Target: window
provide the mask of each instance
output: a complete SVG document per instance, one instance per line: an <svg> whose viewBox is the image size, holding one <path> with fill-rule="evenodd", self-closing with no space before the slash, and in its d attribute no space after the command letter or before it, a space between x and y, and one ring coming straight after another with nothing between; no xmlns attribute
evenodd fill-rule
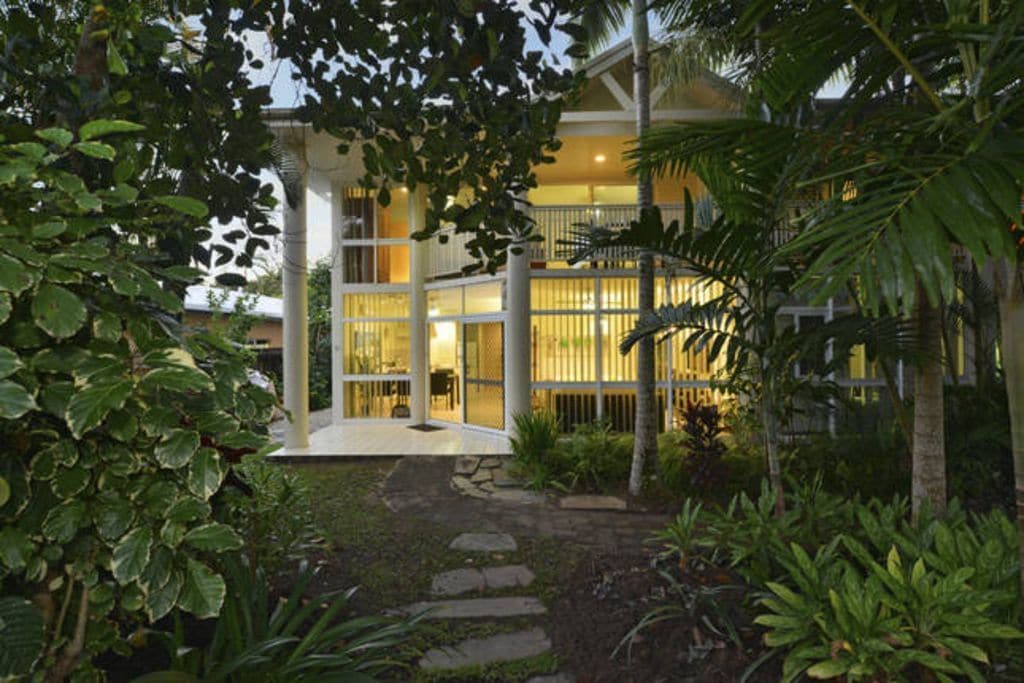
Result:
<svg viewBox="0 0 1024 683"><path fill-rule="evenodd" d="M410 252L408 241L408 196L402 187L393 193L391 203L386 207L379 206L374 191L350 187L343 190L342 199L343 224L342 229L342 274L344 282L354 284L387 283L409 283Z"/></svg>

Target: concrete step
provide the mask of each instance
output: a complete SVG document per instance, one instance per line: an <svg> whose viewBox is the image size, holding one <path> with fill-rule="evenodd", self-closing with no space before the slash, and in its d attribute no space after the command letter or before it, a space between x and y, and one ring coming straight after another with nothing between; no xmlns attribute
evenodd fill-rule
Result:
<svg viewBox="0 0 1024 683"><path fill-rule="evenodd" d="M456 645L428 650L418 664L422 670L445 670L519 660L540 655L550 650L551 646L550 640L541 628L534 628L522 631L500 634L484 638L466 640Z"/></svg>
<svg viewBox="0 0 1024 683"><path fill-rule="evenodd" d="M413 615L428 610L433 610L427 618L434 619L452 619L497 618L546 614L546 608L536 597L530 597L511 596L513 597L483 598L441 601L426 601L414 603L389 611L399 615Z"/></svg>
<svg viewBox="0 0 1024 683"><path fill-rule="evenodd" d="M534 581L535 575L526 565L506 565L490 567L457 569L441 573L433 577L431 593L440 596L454 596L469 592L516 587L528 587Z"/></svg>

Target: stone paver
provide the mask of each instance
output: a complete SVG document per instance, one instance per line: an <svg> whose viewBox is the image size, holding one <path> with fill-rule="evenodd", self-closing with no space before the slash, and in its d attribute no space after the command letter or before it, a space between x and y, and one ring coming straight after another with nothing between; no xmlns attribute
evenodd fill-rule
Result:
<svg viewBox="0 0 1024 683"><path fill-rule="evenodd" d="M587 510L626 510L627 506L625 501L619 498L612 496L590 495L573 495L561 498L560 503L560 507L564 509Z"/></svg>
<svg viewBox="0 0 1024 683"><path fill-rule="evenodd" d="M556 673L558 674L536 676L529 678L526 683L576 683L577 678L565 673Z"/></svg>
<svg viewBox="0 0 1024 683"><path fill-rule="evenodd" d="M469 666L476 666L521 659L537 656L551 650L551 641L540 627L523 631L500 634L485 638L467 640L453 647L438 648L427 651L419 663L421 669L453 669Z"/></svg>
<svg viewBox="0 0 1024 683"><path fill-rule="evenodd" d="M494 589L517 587L528 587L535 579L534 573L524 565L507 565L503 566L484 567L481 571L487 588Z"/></svg>
<svg viewBox="0 0 1024 683"><path fill-rule="evenodd" d="M455 465L455 470L456 474L471 475L475 473L480 465L481 459L475 456L464 455L456 458Z"/></svg>
<svg viewBox="0 0 1024 683"><path fill-rule="evenodd" d="M514 538L506 533L463 533L456 537L449 545L449 549L472 552L510 552L518 550L518 546Z"/></svg>
<svg viewBox="0 0 1024 683"><path fill-rule="evenodd" d="M427 619L455 619L498 618L546 614L546 607L535 597L512 596L511 597L481 598L441 601L426 601L414 603L393 610L399 614L411 615L418 614L427 610L432 610Z"/></svg>

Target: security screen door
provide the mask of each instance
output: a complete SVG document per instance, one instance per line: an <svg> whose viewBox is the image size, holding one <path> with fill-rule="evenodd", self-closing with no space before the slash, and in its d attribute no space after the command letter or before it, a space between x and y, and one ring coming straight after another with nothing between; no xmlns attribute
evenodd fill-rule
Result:
<svg viewBox="0 0 1024 683"><path fill-rule="evenodd" d="M503 322L465 322L463 335L465 367L465 423L496 429L504 429L504 367Z"/></svg>

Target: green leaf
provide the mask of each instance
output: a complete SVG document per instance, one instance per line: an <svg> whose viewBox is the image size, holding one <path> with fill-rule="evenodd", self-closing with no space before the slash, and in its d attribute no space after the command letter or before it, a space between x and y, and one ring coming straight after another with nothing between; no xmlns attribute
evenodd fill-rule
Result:
<svg viewBox="0 0 1024 683"><path fill-rule="evenodd" d="M188 484L190 491L203 500L209 499L220 487L224 474L220 461L219 455L214 449L203 448L194 456L189 466L188 479Z"/></svg>
<svg viewBox="0 0 1024 683"><path fill-rule="evenodd" d="M213 383L209 376L199 369L185 366L174 366L172 367L162 367L151 370L144 376L140 383L142 387L149 390L161 388L177 391L199 391L213 389Z"/></svg>
<svg viewBox="0 0 1024 683"><path fill-rule="evenodd" d="M29 601L19 597L0 597L0 679L8 680L30 675L36 663L42 654L45 643L45 625L42 613Z"/></svg>
<svg viewBox="0 0 1024 683"><path fill-rule="evenodd" d="M226 590L224 580L204 565L190 558L188 562L184 583L178 602L180 608L202 619L216 616L219 612L224 600Z"/></svg>
<svg viewBox="0 0 1024 683"><path fill-rule="evenodd" d="M12 302L10 294L6 292L0 292L0 326L7 321L12 310Z"/></svg>
<svg viewBox="0 0 1024 683"><path fill-rule="evenodd" d="M188 522L210 515L210 505L206 501L193 497L189 496L178 501L168 510L166 519L177 522Z"/></svg>
<svg viewBox="0 0 1024 683"><path fill-rule="evenodd" d="M242 538L229 526L215 521L192 529L183 537L186 543L200 550L215 552L220 552L238 549L242 544Z"/></svg>
<svg viewBox="0 0 1024 683"><path fill-rule="evenodd" d="M35 225L32 229L32 237L37 240L50 240L65 232L67 225L63 220L54 220Z"/></svg>
<svg viewBox="0 0 1024 683"><path fill-rule="evenodd" d="M113 41L108 40L106 44L107 52L107 66L109 73L114 75L123 76L128 73L128 69L115 44Z"/></svg>
<svg viewBox="0 0 1024 683"><path fill-rule="evenodd" d="M155 622L169 613L177 601L184 580L180 572L173 572L162 586L150 590L145 599L144 608L151 622Z"/></svg>
<svg viewBox="0 0 1024 683"><path fill-rule="evenodd" d="M67 147L73 141L73 134L68 130L61 128L52 127L36 131L35 135L39 138L63 148Z"/></svg>
<svg viewBox="0 0 1024 683"><path fill-rule="evenodd" d="M23 386L10 380L0 380L0 419L16 419L29 411L37 408L35 400Z"/></svg>
<svg viewBox="0 0 1024 683"><path fill-rule="evenodd" d="M32 302L31 310L36 325L52 337L59 339L69 337L79 330L85 322L87 316L86 309L80 298L70 291L60 286L49 284L41 284Z"/></svg>
<svg viewBox="0 0 1024 683"><path fill-rule="evenodd" d="M69 402L65 418L73 434L77 438L89 430L99 425L111 410L120 409L132 392L133 384L129 379L115 379L87 385L73 396Z"/></svg>
<svg viewBox="0 0 1024 683"><path fill-rule="evenodd" d="M0 346L0 379L6 378L21 368L22 364L18 355L9 348Z"/></svg>
<svg viewBox="0 0 1024 683"><path fill-rule="evenodd" d="M15 295L19 295L33 284L34 280L30 271L26 265L20 261L0 252L0 291L10 292Z"/></svg>
<svg viewBox="0 0 1024 683"><path fill-rule="evenodd" d="M835 659L831 659L817 663L806 670L806 674L811 678L820 679L831 679L845 674L849 669L849 664L841 660Z"/></svg>
<svg viewBox="0 0 1024 683"><path fill-rule="evenodd" d="M101 538L110 541L119 538L125 534L135 518L134 510L131 504L122 498L110 497L105 497L98 501L93 511L94 524Z"/></svg>
<svg viewBox="0 0 1024 683"><path fill-rule="evenodd" d="M78 500L70 500L51 509L44 519L42 526L43 535L48 539L60 544L67 543L74 537L86 514L86 507L84 501Z"/></svg>
<svg viewBox="0 0 1024 683"><path fill-rule="evenodd" d="M74 148L83 154L90 157L110 161L116 157L116 150L112 147L104 143L96 142L79 142L74 145Z"/></svg>
<svg viewBox="0 0 1024 683"><path fill-rule="evenodd" d="M11 496L11 489L10 485L4 477L0 476L0 509L7 503Z"/></svg>
<svg viewBox="0 0 1024 683"><path fill-rule="evenodd" d="M123 537L113 549L111 561L111 571L119 584L124 585L138 578L142 573L149 561L152 545L152 531L145 526L131 531Z"/></svg>
<svg viewBox="0 0 1024 683"><path fill-rule="evenodd" d="M205 203L194 198L177 195L164 195L153 198L153 201L179 212L198 218L204 218L208 213L208 208Z"/></svg>
<svg viewBox="0 0 1024 683"><path fill-rule="evenodd" d="M69 468L63 467L58 469L51 483L51 487L54 494L59 498L63 500L70 499L80 492L88 485L90 478L90 473L88 469L79 462L74 466Z"/></svg>
<svg viewBox="0 0 1024 683"><path fill-rule="evenodd" d="M145 129L145 127L139 124L122 120L98 119L86 123L79 128L79 138L84 141L112 134L128 132L137 132Z"/></svg>
<svg viewBox="0 0 1024 683"><path fill-rule="evenodd" d="M193 431L175 429L163 438L154 451L154 456L162 467L172 469L180 468L187 464L201 444L199 434Z"/></svg>
<svg viewBox="0 0 1024 683"><path fill-rule="evenodd" d="M103 311L99 313L94 317L92 326L94 336L103 340L115 342L120 340L122 333L122 327L120 318L115 313Z"/></svg>
<svg viewBox="0 0 1024 683"><path fill-rule="evenodd" d="M5 526L0 532L0 565L12 572L17 572L24 569L35 548L35 544L31 540L22 530L12 526Z"/></svg>

